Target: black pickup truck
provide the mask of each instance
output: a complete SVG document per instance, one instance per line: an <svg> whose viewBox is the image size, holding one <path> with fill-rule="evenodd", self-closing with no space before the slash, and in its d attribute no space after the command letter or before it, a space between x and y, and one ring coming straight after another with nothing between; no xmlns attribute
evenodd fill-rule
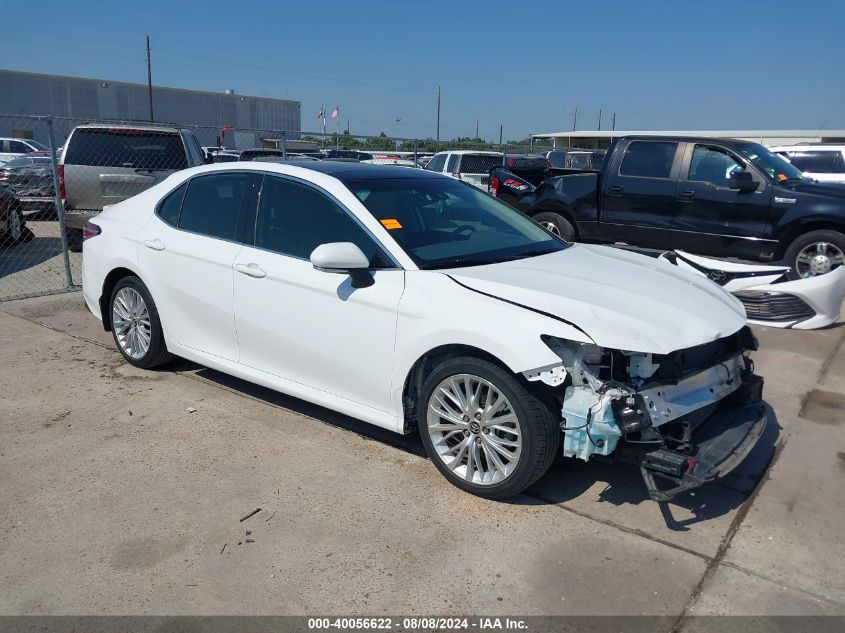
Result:
<svg viewBox="0 0 845 633"><path fill-rule="evenodd" d="M821 183L806 179L797 168L759 144L733 139L676 137L624 137L613 143L599 171L551 177L536 186L499 166L491 171L490 191L565 239L592 242L620 242L644 248L679 249L699 254L764 261L782 260L791 267L792 278L815 276L845 264L845 185Z"/></svg>

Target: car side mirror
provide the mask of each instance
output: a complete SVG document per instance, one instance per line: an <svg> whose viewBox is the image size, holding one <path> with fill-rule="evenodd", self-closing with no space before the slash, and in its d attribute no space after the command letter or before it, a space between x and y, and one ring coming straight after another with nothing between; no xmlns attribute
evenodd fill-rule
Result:
<svg viewBox="0 0 845 633"><path fill-rule="evenodd" d="M369 260L357 245L350 242L335 242L320 245L311 253L310 260L314 268L323 272L349 274L352 280L352 288L363 288L373 285L374 280L369 271Z"/></svg>
<svg viewBox="0 0 845 633"><path fill-rule="evenodd" d="M757 188L757 183L755 182L751 173L745 170L732 172L729 179L729 188L732 189L737 190L742 193L754 192Z"/></svg>

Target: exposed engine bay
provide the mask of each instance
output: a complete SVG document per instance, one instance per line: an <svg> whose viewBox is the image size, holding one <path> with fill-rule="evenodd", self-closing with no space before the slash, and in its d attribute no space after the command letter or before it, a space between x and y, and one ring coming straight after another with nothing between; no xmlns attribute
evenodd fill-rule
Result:
<svg viewBox="0 0 845 633"><path fill-rule="evenodd" d="M605 349L595 345L545 337L544 342L561 358L562 366L526 373L527 380L541 381L552 388L560 403L564 456L587 460L594 456L628 461L639 465L651 497L661 501L727 473L741 461L759 439L766 422L762 403L762 379L753 373L753 363L747 354L758 346L748 326L733 334L709 343L667 354L651 354ZM667 491L658 488L654 477L670 480L675 486Z"/></svg>

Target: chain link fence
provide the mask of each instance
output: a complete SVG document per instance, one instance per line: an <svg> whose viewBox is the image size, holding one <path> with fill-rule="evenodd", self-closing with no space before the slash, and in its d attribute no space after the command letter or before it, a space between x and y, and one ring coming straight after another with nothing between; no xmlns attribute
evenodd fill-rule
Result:
<svg viewBox="0 0 845 633"><path fill-rule="evenodd" d="M532 143L487 143L475 137L445 141L392 137L384 134L369 136L283 130L201 126L182 123L161 123L0 114L0 302L73 290L81 284L83 230L87 222L105 207L140 193L176 171L214 161L248 160L265 154L295 160L299 157L354 160L421 167L437 152L460 149L493 152L503 155L535 153L552 148Z"/></svg>

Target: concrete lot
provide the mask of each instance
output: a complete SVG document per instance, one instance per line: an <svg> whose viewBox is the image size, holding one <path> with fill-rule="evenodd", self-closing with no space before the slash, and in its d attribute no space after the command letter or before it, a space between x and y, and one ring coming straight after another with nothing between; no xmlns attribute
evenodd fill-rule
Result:
<svg viewBox="0 0 845 633"><path fill-rule="evenodd" d="M561 459L531 491L510 503L485 502L450 487L423 456L417 438L396 436L313 406L185 362L157 372L138 371L122 361L111 340L75 293L0 304L0 614L658 614L683 629L694 624L687 616L699 614L845 614L845 539L842 527L845 511L845 414L845 327L809 332L756 329L762 349L754 356L773 415L764 440L741 468L724 481L680 498L664 512L648 499L636 469Z"/></svg>
<svg viewBox="0 0 845 633"><path fill-rule="evenodd" d="M53 292L66 288L66 279L59 226L57 220L41 220L37 215L31 214L26 217L26 225L32 232L34 236L30 241L10 246L0 246L0 300ZM81 284L81 253L68 253L73 284Z"/></svg>

